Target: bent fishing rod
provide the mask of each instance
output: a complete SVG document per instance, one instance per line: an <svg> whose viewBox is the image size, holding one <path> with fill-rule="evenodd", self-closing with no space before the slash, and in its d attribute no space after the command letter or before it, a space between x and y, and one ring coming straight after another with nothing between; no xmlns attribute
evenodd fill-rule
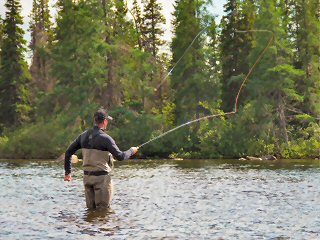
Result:
<svg viewBox="0 0 320 240"><path fill-rule="evenodd" d="M255 32L264 32L271 33L271 36L267 44L256 60L252 66L249 70L241 84L236 96L235 100L234 111L219 114L215 114L209 115L192 120L189 121L171 129L151 139L144 143L139 145L138 148L140 148L156 140L161 138L170 133L175 131L176 130L189 125L193 123L201 121L205 119L213 118L218 117L232 115L236 114L238 111L238 101L241 93L248 78L251 74L254 69L261 60L264 55L274 40L275 39L275 35L272 31L268 30L237 30L235 31L240 33ZM173 67L166 76L161 82L158 86L157 88L159 88L165 80L171 73L195 41L200 35L207 27L206 27L196 35L196 36L193 40L180 58L174 65Z"/></svg>

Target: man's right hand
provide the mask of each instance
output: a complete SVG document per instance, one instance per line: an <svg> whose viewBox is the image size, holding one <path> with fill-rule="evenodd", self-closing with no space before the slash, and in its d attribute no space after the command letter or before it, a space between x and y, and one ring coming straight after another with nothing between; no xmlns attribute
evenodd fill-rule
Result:
<svg viewBox="0 0 320 240"><path fill-rule="evenodd" d="M72 179L72 178L71 174L66 175L64 177L64 181L71 181Z"/></svg>
<svg viewBox="0 0 320 240"><path fill-rule="evenodd" d="M138 152L139 148L140 147L131 147L131 149L133 152L133 154L136 154Z"/></svg>

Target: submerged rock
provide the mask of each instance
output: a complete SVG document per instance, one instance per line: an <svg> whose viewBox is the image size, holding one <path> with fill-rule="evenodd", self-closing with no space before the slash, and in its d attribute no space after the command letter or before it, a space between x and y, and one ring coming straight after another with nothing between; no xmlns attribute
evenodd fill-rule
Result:
<svg viewBox="0 0 320 240"><path fill-rule="evenodd" d="M259 157L247 156L244 158L242 157L238 159L242 161L247 160L257 161L268 160L276 160L278 159L274 156L272 155L267 155Z"/></svg>
<svg viewBox="0 0 320 240"><path fill-rule="evenodd" d="M267 156L262 156L262 160L277 160L277 158L275 156L271 155L265 155Z"/></svg>
<svg viewBox="0 0 320 240"><path fill-rule="evenodd" d="M246 156L246 157L248 160L252 160L256 161L257 160L261 161L263 159L259 157Z"/></svg>

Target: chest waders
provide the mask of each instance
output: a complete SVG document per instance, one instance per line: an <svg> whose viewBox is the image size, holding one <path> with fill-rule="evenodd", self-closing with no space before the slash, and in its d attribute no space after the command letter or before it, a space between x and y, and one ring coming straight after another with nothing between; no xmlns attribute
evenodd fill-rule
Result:
<svg viewBox="0 0 320 240"><path fill-rule="evenodd" d="M83 160L83 166L84 174L83 181L85 189L85 195L87 208L91 209L98 208L106 208L110 207L111 202L113 193L113 189L112 182L110 174L113 168L113 158L112 154L107 151L104 151L91 148L82 148ZM97 135L89 134L89 146L91 146L90 141Z"/></svg>

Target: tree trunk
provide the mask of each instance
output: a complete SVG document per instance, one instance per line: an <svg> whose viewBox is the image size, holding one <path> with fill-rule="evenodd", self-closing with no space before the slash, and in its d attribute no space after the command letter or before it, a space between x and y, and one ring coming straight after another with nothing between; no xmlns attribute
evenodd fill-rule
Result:
<svg viewBox="0 0 320 240"><path fill-rule="evenodd" d="M114 81L114 73L113 68L114 70L113 63L113 58L111 53L107 54L107 85L102 98L104 103L103 105L108 107L108 108L115 105L118 105L119 103L116 91L116 85Z"/></svg>
<svg viewBox="0 0 320 240"><path fill-rule="evenodd" d="M278 112L279 118L279 122L280 128L282 132L284 139L286 143L287 145L288 143L288 136L286 126L286 119L284 110L284 106L282 102L281 96L280 95L279 100Z"/></svg>
<svg viewBox="0 0 320 240"><path fill-rule="evenodd" d="M99 92L99 96L101 103L101 105L106 107L108 108L112 106L119 105L120 103L120 98L117 93L118 88L115 82L114 65L113 52L109 52L105 54L107 59L106 62L106 86L103 86ZM111 34L108 30L108 25L110 24L108 21L108 8L106 0L102 0L102 5L104 14L104 18L106 29L106 33L105 42L108 44L112 44L111 41Z"/></svg>

